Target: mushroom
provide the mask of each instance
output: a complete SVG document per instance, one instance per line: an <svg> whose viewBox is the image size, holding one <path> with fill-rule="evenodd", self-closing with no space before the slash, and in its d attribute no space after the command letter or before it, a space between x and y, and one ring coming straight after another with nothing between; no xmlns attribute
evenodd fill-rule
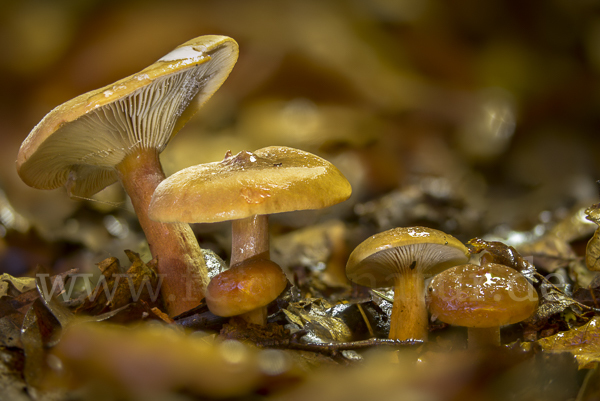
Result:
<svg viewBox="0 0 600 401"><path fill-rule="evenodd" d="M360 244L352 252L347 263L346 272L348 279L357 284L373 288L394 286L394 299L390 321L389 339L427 341L428 333L428 316L425 300L425 291L424 280L426 274L432 275L450 267L467 261L469 252L467 248L458 240L450 235L437 230L423 227L399 227L372 236Z"/></svg>
<svg viewBox="0 0 600 401"><path fill-rule="evenodd" d="M237 59L238 45L233 39L222 36L202 36L184 43L142 71L105 87L83 94L57 107L44 117L23 142L16 163L19 176L26 184L39 189L54 189L65 185L71 197L88 197L116 181L120 181L130 198L154 257L158 257L159 274L163 277L162 294L169 315L174 316L197 305L203 297L208 280L204 260L195 237L188 224L164 224L149 220L147 211L154 188L165 178L158 156L170 140L227 78Z"/></svg>
<svg viewBox="0 0 600 401"><path fill-rule="evenodd" d="M207 293L207 305L213 314L224 317L241 316L247 322L264 326L267 318L267 305L274 300L283 292L287 285L287 278L279 265L268 259L252 258L239 263L234 267L219 274L210 281Z"/></svg>
<svg viewBox="0 0 600 401"><path fill-rule="evenodd" d="M488 263L480 266L472 264L466 264L454 267L439 274L432 279L428 289L430 301L429 306L431 314L443 322L468 328L468 348L473 349L489 346L497 346L501 345L500 336L500 326L507 325L523 321L533 314L538 304L538 294L526 278L516 270L500 264Z"/></svg>
<svg viewBox="0 0 600 401"><path fill-rule="evenodd" d="M254 152L243 151L234 156L228 151L223 161L189 167L174 174L160 184L153 195L150 207L150 217L163 222L178 222L201 223L232 221L232 245L230 265L231 269L224 274L234 277L234 271L246 261L253 259L269 259L268 215L290 211L325 208L345 200L352 194L350 184L338 169L327 161L310 153L291 148L274 146L261 149ZM216 314L220 313L217 307L219 297L228 295L219 288L223 281L217 277L212 279L207 289L206 300L209 309ZM265 309L249 312L243 318L251 323L265 324ZM245 265L247 270L258 271L258 267ZM240 298L239 303L246 302Z"/></svg>

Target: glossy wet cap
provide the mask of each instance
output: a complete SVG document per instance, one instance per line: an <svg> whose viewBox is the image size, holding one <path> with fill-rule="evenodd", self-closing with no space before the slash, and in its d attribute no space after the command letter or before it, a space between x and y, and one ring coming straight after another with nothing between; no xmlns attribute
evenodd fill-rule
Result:
<svg viewBox="0 0 600 401"><path fill-rule="evenodd" d="M300 210L321 209L346 200L351 194L351 186L339 170L328 161L310 153L293 148L274 146L261 149L254 152L243 151L235 155L227 154L223 161L193 166L182 170L165 179L156 189L149 208L149 214L152 219L163 222L206 223L240 219L256 215L263 215Z"/></svg>
<svg viewBox="0 0 600 401"><path fill-rule="evenodd" d="M238 57L238 45L233 39L222 36L201 36L182 44L153 64L138 73L96 90L85 93L57 107L44 117L23 142L17 158L17 170L24 183L39 189L54 189L66 184L72 196L89 196L118 180L114 168L134 148L156 148L159 152L164 149L172 135L177 132L226 79Z"/></svg>
<svg viewBox="0 0 600 401"><path fill-rule="evenodd" d="M262 259L249 259L221 273L213 278L207 287L206 294L206 302L209 309L214 315L226 317L239 315L267 305L278 297L286 287L287 279L280 266L270 260Z"/></svg>
<svg viewBox="0 0 600 401"><path fill-rule="evenodd" d="M439 230L423 227L399 227L371 236L354 249L347 262L346 273L348 279L358 284L372 288L393 286L395 277L408 271L415 269L425 275L432 275L457 264L465 263L468 259L469 255L468 249L456 238Z"/></svg>
<svg viewBox="0 0 600 401"><path fill-rule="evenodd" d="M482 266L467 264L456 266L441 273L434 277L430 284L428 292L430 299L430 312L440 320L446 323L465 327L488 328L511 324L525 320L534 313L538 304L538 294L526 278L516 270L503 265L490 263Z"/></svg>

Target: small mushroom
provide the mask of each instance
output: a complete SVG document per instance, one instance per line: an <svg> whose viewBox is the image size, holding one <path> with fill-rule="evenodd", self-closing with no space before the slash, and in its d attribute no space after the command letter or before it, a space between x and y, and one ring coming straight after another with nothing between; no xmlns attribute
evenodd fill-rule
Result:
<svg viewBox="0 0 600 401"><path fill-rule="evenodd" d="M231 268L227 275L236 276L233 270L249 259L269 259L268 214L324 208L346 200L351 194L350 184L338 169L326 160L307 152L291 148L274 146L261 149L254 152L243 151L234 156L228 151L223 161L189 167L174 174L159 185L154 193L150 206L150 217L163 222L207 223L225 221L232 221L232 233ZM217 314L218 297L227 295L217 288L220 281L216 276L207 287L206 299L209 309ZM256 311L245 317L247 321L265 325L265 311Z"/></svg>
<svg viewBox="0 0 600 401"><path fill-rule="evenodd" d="M211 312L217 316L228 317L242 315L247 322L264 326L267 316L267 305L281 294L287 285L287 279L280 266L267 259L255 258L244 261L214 277L209 284L207 294L207 304Z"/></svg>
<svg viewBox="0 0 600 401"><path fill-rule="evenodd" d="M450 267L467 261L469 252L461 242L452 236L437 230L423 227L399 227L377 234L362 242L350 255L346 268L347 277L354 283L373 288L394 286L394 299L391 317L389 338L400 340L428 340L428 316L425 300L425 275L432 275Z"/></svg>
<svg viewBox="0 0 600 401"><path fill-rule="evenodd" d="M431 282L428 290L430 299L429 307L431 314L443 322L468 328L468 345L469 349L500 345L500 326L507 325L523 321L534 313L538 304L538 294L526 278L516 270L500 264L489 263L480 266L472 264L465 264L451 268L435 276Z"/></svg>
<svg viewBox="0 0 600 401"><path fill-rule="evenodd" d="M233 39L222 36L203 36L188 41L140 72L102 88L81 95L57 107L44 117L23 142L17 158L17 172L25 183L38 189L54 189L64 185L72 197L88 197L119 180L130 197L153 256L158 257L158 271L163 276L162 293L169 314L173 316L196 306L204 296L204 290L208 281L205 263L194 235L187 224L168 225L149 220L147 210L154 189L165 177L158 156L165 148L170 139L220 86L228 76L237 59L238 45Z"/></svg>

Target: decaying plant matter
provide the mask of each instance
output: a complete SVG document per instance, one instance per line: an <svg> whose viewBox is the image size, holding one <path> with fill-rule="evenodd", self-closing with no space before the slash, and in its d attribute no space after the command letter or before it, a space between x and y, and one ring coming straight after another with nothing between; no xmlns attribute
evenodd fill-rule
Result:
<svg viewBox="0 0 600 401"><path fill-rule="evenodd" d="M95 201L67 202L62 191L31 191L0 168L0 270L0 357L0 397L13 400L188 399L334 400L338 399L537 400L598 399L600 289L597 205L597 136L598 24L590 2L505 2L467 3L343 2L251 0L247 2L174 2L163 3L92 2L68 15L71 1L46 5L17 2L7 9L3 31L12 42L5 50L2 132L4 159L13 162L19 142L50 106L137 70L147 56L171 47L191 32L210 28L239 39L243 47L239 65L196 121L190 119L184 134L171 137L227 77L238 53L233 39L213 36L184 44L146 70L67 103L46 117L33 132L54 131L46 140L28 139L17 164L24 182L37 187L48 174L52 187L65 186L74 197L86 198L110 180L122 183L92 196ZM311 153L336 166L349 184L341 186L349 200L321 210L284 213L287 204L274 191L292 195L292 187L282 179L287 162L240 149L277 148ZM226 185L211 176L196 179L212 186L210 197L188 202L206 210L214 225L191 219L165 223L147 217L149 199L165 176L180 177L177 171L219 160L227 149L232 149L218 166L238 168ZM453 306L481 327L484 318L494 317L494 327L477 338L495 346L473 347L473 331L444 315L427 289L429 276L450 265L424 267L447 247L456 250L448 264L469 264L475 268L451 271ZM385 233L409 232L422 240L426 233L439 232L441 240L410 253ZM516 323L514 309L494 316L495 310L525 296L514 291L509 275L538 303L528 303L526 319ZM334 187L330 184L298 190L294 202L314 201ZM165 134L156 146L140 136L122 141L128 131ZM222 289L218 305L199 293L212 286ZM270 168L271 175L263 181L252 175L252 164ZM229 216L230 225L213 218L227 208L248 212ZM292 168L298 178L319 175L305 164ZM175 214L183 196L180 192L162 206ZM466 290L491 288L481 305ZM138 219L128 208L121 186L129 192ZM201 269L195 284L180 273ZM200 295L182 303L180 296L194 290ZM78 145L74 152L56 151L59 145ZM507 266L502 274L485 268L497 264ZM383 267L381 253L396 267ZM444 275L430 282L437 288ZM270 203L276 211L259 209Z"/></svg>

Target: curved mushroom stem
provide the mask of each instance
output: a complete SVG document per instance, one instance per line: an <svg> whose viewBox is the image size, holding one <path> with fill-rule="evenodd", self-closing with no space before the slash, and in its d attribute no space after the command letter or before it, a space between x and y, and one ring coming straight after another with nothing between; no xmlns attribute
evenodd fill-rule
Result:
<svg viewBox="0 0 600 401"><path fill-rule="evenodd" d="M269 259L269 249L268 215L255 215L244 219L234 220L232 223L232 249L230 265L233 269L238 264L246 260L256 257ZM238 316L247 322L263 326L266 325L267 311L265 306Z"/></svg>
<svg viewBox="0 0 600 401"><path fill-rule="evenodd" d="M475 349L489 347L497 347L501 345L500 332L500 326L488 328L468 328L468 349Z"/></svg>
<svg viewBox="0 0 600 401"><path fill-rule="evenodd" d="M151 220L148 215L148 209L151 198L157 186L165 177L156 149L142 149L128 155L116 167L120 181L131 199L133 206L146 237L153 257L158 257L158 267L159 277L163 277L161 293L169 316L175 316L197 306L204 297L208 279L207 269L202 252L189 225L181 223L162 223Z"/></svg>
<svg viewBox="0 0 600 401"><path fill-rule="evenodd" d="M408 340L419 340L426 341L428 336L428 315L425 300L424 276L415 269L400 274L396 277L394 289L394 299L390 323L389 339L394 339L403 341Z"/></svg>

